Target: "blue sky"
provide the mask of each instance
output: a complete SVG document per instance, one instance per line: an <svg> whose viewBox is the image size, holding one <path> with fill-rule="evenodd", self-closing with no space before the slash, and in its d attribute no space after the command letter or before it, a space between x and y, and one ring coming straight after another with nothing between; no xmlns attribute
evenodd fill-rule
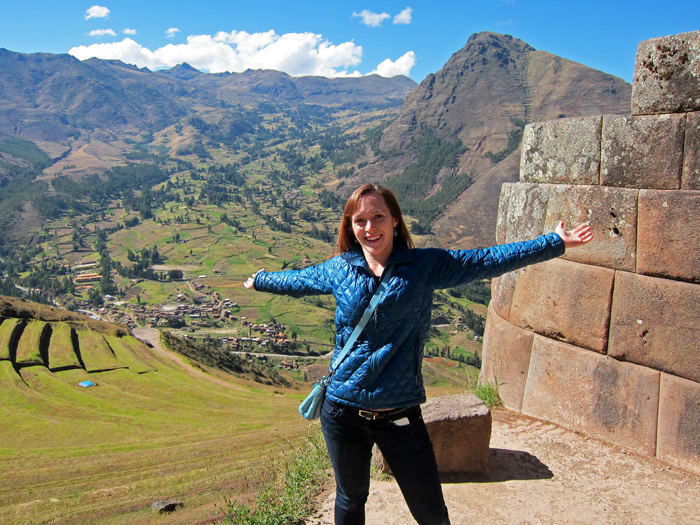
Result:
<svg viewBox="0 0 700 525"><path fill-rule="evenodd" d="M700 29L700 0L679 0L622 2L604 1L481 0L441 1L286 0L240 1L200 0L196 2L133 0L92 0L84 3L62 0L0 0L0 47L19 52L70 53L82 59L92 56L118 59L151 69L167 68L185 61L203 71L242 71L248 68L278 69L295 76L313 74L328 76L363 75L375 72L387 76L406 74L418 82L442 67L452 54L462 48L471 34L486 31L509 34L537 48L617 76L631 83L637 43L645 39Z"/></svg>

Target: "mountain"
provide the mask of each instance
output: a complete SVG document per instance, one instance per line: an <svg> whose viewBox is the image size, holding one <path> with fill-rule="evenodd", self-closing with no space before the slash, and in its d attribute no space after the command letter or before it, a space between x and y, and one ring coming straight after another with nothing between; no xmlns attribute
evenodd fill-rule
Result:
<svg viewBox="0 0 700 525"><path fill-rule="evenodd" d="M441 170L433 186L427 189L423 197L434 194L446 178L471 174L473 183L452 203L443 209L432 225L441 245L473 247L493 244L499 191L502 183L517 181L519 165L519 141L524 124L567 117L629 113L632 86L621 79L534 48L522 41L507 35L483 32L471 36L465 46L451 57L441 70L428 76L405 100L397 119L384 131L378 148L383 152L358 173L358 181L371 180L386 181L390 186L417 157L415 145L422 134L430 132L443 141L460 140L466 151L458 157L456 163Z"/></svg>
<svg viewBox="0 0 700 525"><path fill-rule="evenodd" d="M231 105L254 104L262 102L333 105L348 103L375 105L398 104L417 84L407 77L383 78L375 75L357 78L330 79L319 77L293 77L277 71L249 70L242 73L206 74L186 64L178 65L170 70L153 72L114 60L89 59L81 61L69 55L56 55L44 53L24 54L0 49L0 135L36 140L59 142L79 136L81 131L101 130L110 133L158 131L195 112L194 106L222 107L222 103Z"/></svg>
<svg viewBox="0 0 700 525"><path fill-rule="evenodd" d="M81 129L132 130L151 130L161 128L171 123L177 118L185 115L186 109L181 102L153 87L146 81L129 77L121 78L68 55L56 55L43 53L23 54L0 49L0 134L32 140L62 141L76 135Z"/></svg>
<svg viewBox="0 0 700 525"><path fill-rule="evenodd" d="M197 163L212 156L206 149L225 148L230 156L245 148L248 157L229 157L248 164L261 154L275 160L275 149L292 147L308 162L318 154L309 148L320 146L324 157L315 164L318 178L323 165L332 178L324 181L326 188L345 195L364 182L374 181L390 185L398 194L406 212L417 221L416 233L430 230L436 235L423 238L420 242L445 246L473 247L493 244L499 191L502 183L518 180L520 138L526 123L566 117L628 113L632 86L618 78L534 48L508 35L485 32L472 35L464 47L453 55L442 69L418 84L405 77L384 78L374 75L358 78L292 77L282 72L266 70L209 74L183 63L169 70L154 72L113 60L88 59L82 62L69 55L23 54L0 49L0 137L33 140L51 159L64 158L44 171L49 178L60 172L76 178L128 161L152 161L154 153L185 157L197 151ZM7 163L17 164L17 158L4 145L0 151L0 173L7 180ZM351 107L357 117L354 121L338 110ZM394 122L386 125L403 100ZM375 110L391 109L382 115Z"/></svg>

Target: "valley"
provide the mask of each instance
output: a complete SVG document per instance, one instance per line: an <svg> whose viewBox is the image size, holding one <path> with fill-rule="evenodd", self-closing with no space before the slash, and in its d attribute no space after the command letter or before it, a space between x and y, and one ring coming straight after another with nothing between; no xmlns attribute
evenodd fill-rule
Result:
<svg viewBox="0 0 700 525"><path fill-rule="evenodd" d="M469 248L493 244L500 184L517 179L521 131L529 121L628 111L630 86L614 77L534 49L510 36L479 32L442 69L418 85L406 77L383 78L376 75L355 79L295 78L272 70L207 75L185 64L155 73L113 60L78 60L67 55L0 53L0 269L3 310L1 327L20 318L56 324L76 315L77 329L95 330L101 319L119 333L138 336L139 359L120 368L92 370L80 363L52 370L47 352L26 342L34 361L17 361L15 340L0 361L0 521L10 523L208 523L221 516L227 499L249 500L246 477L267 458L275 457L314 430L296 411L312 382L325 374L334 341L334 299L325 296L294 299L246 290L242 283L257 270L279 271L303 268L331 258L345 197L364 182L379 182L397 192L417 247ZM422 371L429 396L470 391L477 383L490 283L486 281L437 292ZM148 508L155 499L185 499L185 506L166 521Z"/></svg>

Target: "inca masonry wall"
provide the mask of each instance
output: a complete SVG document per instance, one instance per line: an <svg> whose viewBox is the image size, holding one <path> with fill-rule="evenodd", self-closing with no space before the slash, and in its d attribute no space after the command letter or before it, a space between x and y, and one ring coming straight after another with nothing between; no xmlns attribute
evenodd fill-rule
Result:
<svg viewBox="0 0 700 525"><path fill-rule="evenodd" d="M529 239L553 230L560 219L569 227L589 222L596 236L591 243L566 253L562 258L513 272L494 280L485 335L481 379L496 382L507 408L549 421L700 474L700 31L642 41L638 46L632 95L631 115L574 118L527 125L521 151L520 182L502 187L497 230L498 243Z"/></svg>

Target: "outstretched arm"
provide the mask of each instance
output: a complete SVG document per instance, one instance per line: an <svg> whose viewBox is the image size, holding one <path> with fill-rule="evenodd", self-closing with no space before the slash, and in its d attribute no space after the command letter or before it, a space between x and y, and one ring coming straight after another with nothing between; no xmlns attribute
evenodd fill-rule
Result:
<svg viewBox="0 0 700 525"><path fill-rule="evenodd" d="M564 242L567 249L577 247L587 243L591 241L593 237L590 225L581 225L569 231L565 230L563 221L560 222L555 231L561 238Z"/></svg>
<svg viewBox="0 0 700 525"><path fill-rule="evenodd" d="M328 294L333 292L332 277L339 259L335 257L323 263L298 270L291 270L275 272L268 272L263 269L257 272L243 283L245 288L270 293L300 297L308 295Z"/></svg>

